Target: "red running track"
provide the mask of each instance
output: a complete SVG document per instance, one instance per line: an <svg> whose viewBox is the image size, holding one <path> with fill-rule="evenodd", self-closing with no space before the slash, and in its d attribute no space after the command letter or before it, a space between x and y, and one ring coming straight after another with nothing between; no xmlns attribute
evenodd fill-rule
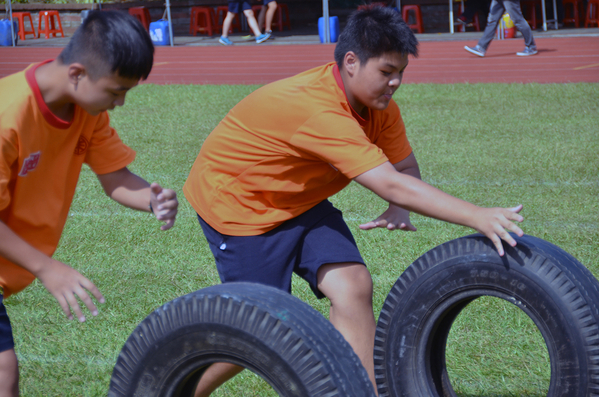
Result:
<svg viewBox="0 0 599 397"><path fill-rule="evenodd" d="M464 45L475 45L473 41L421 41L419 58L411 59L403 83L546 83L599 82L599 37L566 37L561 38L537 38L539 54L529 57L518 57L514 54L523 48L522 39L493 41L486 57L480 58L468 53L463 49ZM270 45L266 46L242 46L234 47L206 46L158 47L153 70L146 83L165 84L262 84L290 76L333 60L334 45ZM56 57L61 48L0 47L0 77L22 70L31 63Z"/></svg>

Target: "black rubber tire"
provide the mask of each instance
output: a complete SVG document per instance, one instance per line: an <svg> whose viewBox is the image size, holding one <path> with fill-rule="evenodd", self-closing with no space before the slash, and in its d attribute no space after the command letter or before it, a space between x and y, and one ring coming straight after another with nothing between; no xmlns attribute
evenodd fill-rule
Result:
<svg viewBox="0 0 599 397"><path fill-rule="evenodd" d="M506 255L500 257L488 239L478 234L450 241L431 250L415 261L398 279L384 303L377 325L375 344L375 370L379 397L399 396L422 397L456 396L448 377L445 358L447 338L453 322L463 308L479 296L490 296L504 299L524 311L535 323L545 340L551 364L551 376L548 397L563 397L599 396L599 282L581 263L560 248L541 239L530 236L517 238L517 247L505 247Z"/></svg>
<svg viewBox="0 0 599 397"><path fill-rule="evenodd" d="M108 395L112 397L120 396L169 397L192 396L197 382L206 368L213 362L228 362L248 368L266 380L280 396L298 397L315 396L375 396L374 388L358 357L339 332L320 313L290 294L273 288L251 283L229 283L206 288L176 299L159 308L142 321L130 336L120 352L113 372Z"/></svg>

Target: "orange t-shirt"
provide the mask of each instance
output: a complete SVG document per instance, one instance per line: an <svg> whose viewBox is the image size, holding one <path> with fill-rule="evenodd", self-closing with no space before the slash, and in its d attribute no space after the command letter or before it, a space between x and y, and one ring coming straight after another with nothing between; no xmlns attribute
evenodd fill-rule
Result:
<svg viewBox="0 0 599 397"><path fill-rule="evenodd" d="M70 207L82 165L86 162L96 174L110 173L126 166L135 158L135 152L124 144L109 124L109 115L105 112L93 117L76 105L72 122L66 122L53 115L44 102L34 75L37 65L18 73L0 79L0 159L0 220L24 240L47 255L52 255L57 247ZM5 297L23 289L33 281L34 277L30 272L0 257L0 285L4 290Z"/></svg>
<svg viewBox="0 0 599 397"><path fill-rule="evenodd" d="M354 112L347 100L339 71L334 62L270 84L253 92L234 107L205 140L183 189L186 198L201 217L216 230L223 234L241 236L262 234L295 217L343 189L355 177L388 161L396 163L406 158L412 151L405 133L405 127L397 104L392 100L385 111L370 110L365 120Z"/></svg>

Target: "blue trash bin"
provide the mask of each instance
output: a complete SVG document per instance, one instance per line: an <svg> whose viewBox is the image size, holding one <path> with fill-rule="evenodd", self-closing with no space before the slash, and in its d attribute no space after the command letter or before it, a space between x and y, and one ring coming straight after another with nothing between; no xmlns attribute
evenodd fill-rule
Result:
<svg viewBox="0 0 599 397"><path fill-rule="evenodd" d="M337 16L329 17L329 21L330 41L332 43L336 43L338 39L339 35L339 21ZM325 43L325 34L324 17L320 17L318 20L318 26L320 39L321 43Z"/></svg>
<svg viewBox="0 0 599 397"><path fill-rule="evenodd" d="M0 20L0 46L12 46L12 34L9 19ZM19 28L17 20L13 20L13 24L15 37L15 45L17 44L18 38L18 34Z"/></svg>
<svg viewBox="0 0 599 397"><path fill-rule="evenodd" d="M151 38L152 42L156 45L170 45L170 41L169 26L168 21L167 21L161 19L155 22L151 22L149 26L149 31Z"/></svg>

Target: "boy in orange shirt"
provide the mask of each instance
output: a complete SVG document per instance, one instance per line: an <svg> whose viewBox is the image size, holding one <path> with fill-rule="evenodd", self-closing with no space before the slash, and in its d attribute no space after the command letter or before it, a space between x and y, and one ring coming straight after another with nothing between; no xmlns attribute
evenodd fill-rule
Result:
<svg viewBox="0 0 599 397"><path fill-rule="evenodd" d="M97 287L73 268L51 258L58 244L75 190L82 164L87 163L97 175L107 195L121 204L134 209L154 213L157 219L166 223L160 229L167 230L174 225L178 204L175 192L147 182L127 169L127 165L133 161L136 153L124 144L109 124L108 110L124 104L126 93L149 75L152 67L154 49L148 33L135 18L120 12L92 12L86 19L57 59L43 62L0 80L0 288L0 396L18 396L18 366L10 324L2 299L20 291L37 277L56 299L69 319L74 315L81 321L86 321L76 297L80 298L93 315L97 315L97 309L87 290L101 303L105 301Z"/></svg>
<svg viewBox="0 0 599 397"><path fill-rule="evenodd" d="M410 55L417 56L417 40L397 12L379 7L357 12L350 17L335 49L335 62L265 86L255 91L235 106L205 140L184 187L184 194L197 213L223 282L246 281L262 283L290 291L293 271L306 280L317 297L330 299L330 320L356 352L374 384L373 346L376 326L372 306L373 282L342 215L327 199L355 180L389 202L389 208L377 219L359 226L365 230L376 228L416 230L410 222L409 211L473 228L489 237L503 256L502 240L513 246L517 243L508 233L524 234L512 221L521 221L520 208L482 208L451 196L421 181L417 162L408 141L399 108L391 97L399 87ZM229 363L215 363L207 369L199 382L195 397L206 396L241 369Z"/></svg>

